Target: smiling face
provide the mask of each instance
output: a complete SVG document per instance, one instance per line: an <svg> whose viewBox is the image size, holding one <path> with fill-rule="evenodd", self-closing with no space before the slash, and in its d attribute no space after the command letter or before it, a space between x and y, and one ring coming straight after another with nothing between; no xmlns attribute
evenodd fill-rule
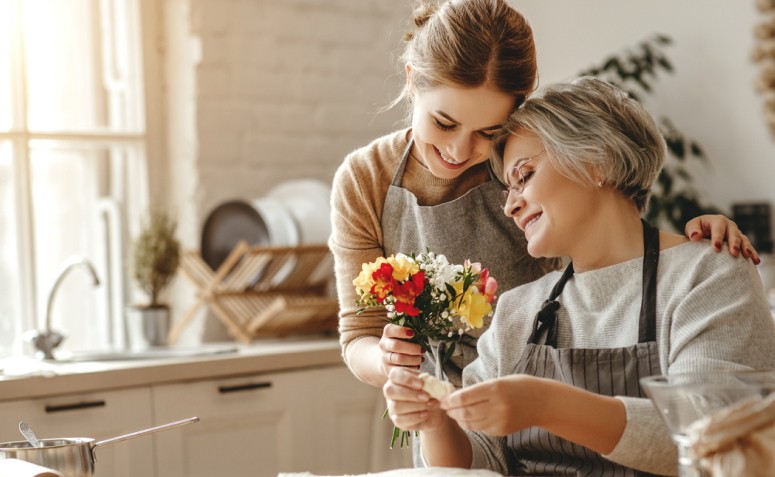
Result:
<svg viewBox="0 0 775 477"><path fill-rule="evenodd" d="M599 189L589 187L571 180L559 173L549 159L542 143L537 135L527 132L521 132L508 138L504 152L504 179L508 186L516 188L522 187L522 193L511 192L504 207L504 213L513 218L518 227L525 232L530 255L536 257L574 256L574 247L579 244L578 236L589 226L589 219L599 207L602 199Z"/></svg>
<svg viewBox="0 0 775 477"><path fill-rule="evenodd" d="M412 122L412 132L415 143L413 151L435 176L445 179L455 178L474 165L484 162L489 158L492 135L503 123L514 106L515 99L511 95L493 90L486 86L471 88L461 88L442 85L427 90L415 91L415 98Z"/></svg>

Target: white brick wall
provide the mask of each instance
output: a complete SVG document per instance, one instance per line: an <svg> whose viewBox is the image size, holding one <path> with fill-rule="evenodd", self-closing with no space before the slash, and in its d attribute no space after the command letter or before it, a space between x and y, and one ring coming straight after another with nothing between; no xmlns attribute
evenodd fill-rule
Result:
<svg viewBox="0 0 775 477"><path fill-rule="evenodd" d="M194 111L195 118L180 118L180 123L192 122L194 130L184 135L170 127L169 143L196 139L190 161L172 160L183 167L172 167L172 179L178 182L172 202L185 210L181 225L187 247L197 247L202 222L211 209L226 199L260 197L277 181L311 176L328 182L346 153L395 128L403 112L399 109L377 115L378 108L389 102L401 87L402 77L397 74L396 57L411 9L410 0L166 0L177 5L176 18L166 18L189 36L167 37L167 42L178 43L177 48L201 48L201 59L192 51L189 71L171 71L168 94L175 96L175 82L190 76L194 87L193 96L169 103L178 108L168 112L172 120L183 113L181 101Z"/></svg>
<svg viewBox="0 0 775 477"><path fill-rule="evenodd" d="M411 10L411 0L164 0L161 5L163 38L161 49L166 117L167 156L162 159L170 179L169 184L158 174L159 189L167 192L179 218L179 234L184 248L196 249L200 247L201 228L208 213L220 202L237 198L247 199L262 196L278 181L311 177L329 182L346 153L399 126L403 112L401 108L377 115L377 110L392 100L403 84L395 61ZM183 344L225 337L218 321L200 314L181 336ZM195 288L183 278L176 279L170 294L175 320L181 317L195 301Z"/></svg>

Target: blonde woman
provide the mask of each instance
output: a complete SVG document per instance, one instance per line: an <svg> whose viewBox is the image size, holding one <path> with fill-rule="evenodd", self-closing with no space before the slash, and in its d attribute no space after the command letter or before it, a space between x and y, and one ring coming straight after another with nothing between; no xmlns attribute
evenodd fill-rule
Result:
<svg viewBox="0 0 775 477"><path fill-rule="evenodd" d="M645 108L618 89L597 79L584 78L551 88L541 97L529 99L512 115L494 141L494 168L507 186L502 195L502 210L526 236L528 253L534 257L571 257L567 268L501 294L492 325L478 342L479 358L463 370L464 387L439 401L429 399L415 370L392 368L384 392L394 425L407 430L420 430L423 455L429 465L492 469L504 474L626 476L677 473L675 448L659 415L638 384L641 376L727 369L775 367L775 328L755 265L676 234L658 230L641 219L653 184L663 164L666 144Z"/></svg>

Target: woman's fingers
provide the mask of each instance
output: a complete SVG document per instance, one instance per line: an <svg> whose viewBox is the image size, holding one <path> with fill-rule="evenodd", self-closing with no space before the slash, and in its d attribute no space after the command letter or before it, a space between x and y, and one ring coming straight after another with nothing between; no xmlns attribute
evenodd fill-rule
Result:
<svg viewBox="0 0 775 477"><path fill-rule="evenodd" d="M394 424L404 430L411 430L418 429L429 419L429 408L434 406L430 401L430 396L422 390L422 381L415 371L400 367L396 367L390 370L387 381L383 388L383 393L386 399L389 415Z"/></svg>
<svg viewBox="0 0 775 477"><path fill-rule="evenodd" d="M752 260L756 265L762 261L746 235L740 231L736 223L722 215L704 215L691 220L686 224L685 231L686 235L693 241L697 241L705 238L709 238L715 251L720 252L723 248L724 241L727 243L727 247L731 255L736 256L741 255Z"/></svg>
<svg viewBox="0 0 775 477"><path fill-rule="evenodd" d="M390 368L396 366L418 368L423 360L423 351L419 344L406 341L414 333L410 329L396 325L389 324L384 327L382 339L381 337L379 344L383 368L388 372Z"/></svg>
<svg viewBox="0 0 775 477"><path fill-rule="evenodd" d="M409 328L393 324L388 324L384 327L383 334L384 337L400 339L410 339L414 337L414 331Z"/></svg>

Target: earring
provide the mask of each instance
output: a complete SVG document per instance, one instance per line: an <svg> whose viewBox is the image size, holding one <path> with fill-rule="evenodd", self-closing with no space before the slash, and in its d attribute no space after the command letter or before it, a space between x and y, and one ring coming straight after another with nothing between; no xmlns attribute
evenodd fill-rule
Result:
<svg viewBox="0 0 775 477"><path fill-rule="evenodd" d="M604 184L603 180L601 179L599 179L597 183L597 184L599 188L603 188Z"/></svg>

